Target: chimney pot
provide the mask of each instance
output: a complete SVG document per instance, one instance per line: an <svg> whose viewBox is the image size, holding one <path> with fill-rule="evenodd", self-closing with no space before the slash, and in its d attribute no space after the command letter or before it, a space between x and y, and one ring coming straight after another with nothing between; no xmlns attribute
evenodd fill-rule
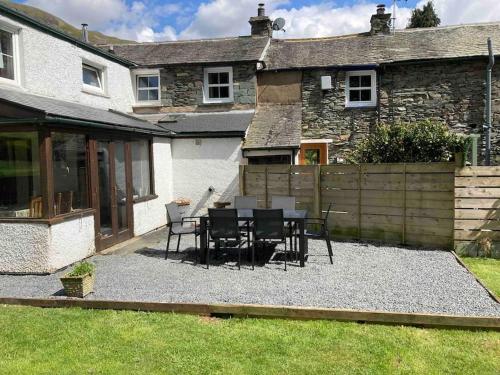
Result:
<svg viewBox="0 0 500 375"><path fill-rule="evenodd" d="M81 38L83 42L89 42L88 31L88 24L84 23L82 23Z"/></svg>
<svg viewBox="0 0 500 375"><path fill-rule="evenodd" d="M257 14L260 18L260 16L265 16L265 6L264 8L265 4L263 3L259 3L258 6L258 10Z"/></svg>
<svg viewBox="0 0 500 375"><path fill-rule="evenodd" d="M381 4L377 5L377 11L376 11L378 15L383 15L385 12L385 4Z"/></svg>

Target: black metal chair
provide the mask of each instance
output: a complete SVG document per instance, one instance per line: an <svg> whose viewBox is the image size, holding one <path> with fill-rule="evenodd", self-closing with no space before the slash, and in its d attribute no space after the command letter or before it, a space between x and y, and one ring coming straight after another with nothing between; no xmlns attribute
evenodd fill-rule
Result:
<svg viewBox="0 0 500 375"><path fill-rule="evenodd" d="M287 250L285 224L282 209L253 209L253 220L252 265L252 270L254 269L255 261L255 246L256 242L260 242L264 244L269 242L278 244L283 242L285 246L285 252L284 256L285 260L285 272L287 269Z"/></svg>
<svg viewBox="0 0 500 375"><path fill-rule="evenodd" d="M295 210L296 206L296 196L271 196L271 209ZM296 225L292 222L286 222L287 230L287 235L289 238L290 244L290 248L295 254L295 259L297 259L297 255L296 246L294 248L292 241L293 236L296 229Z"/></svg>
<svg viewBox="0 0 500 375"><path fill-rule="evenodd" d="M200 235L199 226L196 220L199 218L193 217L182 217L177 204L178 203L172 202L164 206L166 206L169 231L166 249L165 259L167 259L168 255L170 240L172 235L178 235L178 239L176 252L179 252L180 241L182 235L194 234L195 238L195 250L197 253L197 237ZM188 226L185 224L189 224Z"/></svg>
<svg viewBox="0 0 500 375"><path fill-rule="evenodd" d="M236 209L208 209L209 221L208 231L211 239L219 245L221 241L224 241L224 248L228 247L227 246L228 239L237 241L238 245L238 269L241 269L241 247L246 241L242 237L238 223L238 215ZM207 248L207 269L209 268L210 250L210 245Z"/></svg>
<svg viewBox="0 0 500 375"><path fill-rule="evenodd" d="M332 203L330 203L327 210L324 218L306 218L306 230L304 234L306 238L317 239L323 239L326 241L330 262L333 265L333 255L328 227L328 218L332 207ZM310 227L319 228L318 230L315 230ZM297 235L295 238L295 243L297 240Z"/></svg>

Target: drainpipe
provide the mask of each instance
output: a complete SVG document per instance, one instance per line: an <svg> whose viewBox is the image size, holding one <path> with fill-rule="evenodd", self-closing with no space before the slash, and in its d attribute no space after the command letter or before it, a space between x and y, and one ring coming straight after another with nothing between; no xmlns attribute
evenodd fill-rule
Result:
<svg viewBox="0 0 500 375"><path fill-rule="evenodd" d="M485 135L486 146L485 163L488 167L491 163L491 137L492 115L491 92L491 88L492 68L495 62L492 47L491 37L487 41L489 56L489 62L487 66L486 87L486 105L485 110L486 124L483 126L486 131L486 137Z"/></svg>

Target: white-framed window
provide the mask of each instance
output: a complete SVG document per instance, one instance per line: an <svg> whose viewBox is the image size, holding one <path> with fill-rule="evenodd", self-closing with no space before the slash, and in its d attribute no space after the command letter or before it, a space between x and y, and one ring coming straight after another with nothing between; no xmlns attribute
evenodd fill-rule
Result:
<svg viewBox="0 0 500 375"><path fill-rule="evenodd" d="M158 74L137 74L136 77L136 97L138 102L152 102L160 100L160 79Z"/></svg>
<svg viewBox="0 0 500 375"><path fill-rule="evenodd" d="M83 61L82 64L82 81L84 90L92 93L105 94L105 78L104 69L100 67L95 66Z"/></svg>
<svg viewBox="0 0 500 375"><path fill-rule="evenodd" d="M346 107L364 107L375 106L377 102L376 91L376 72L373 70L363 70L359 71L348 71L346 77Z"/></svg>
<svg viewBox="0 0 500 375"><path fill-rule="evenodd" d="M20 84L20 64L18 50L19 50L18 43L19 37L18 29L0 23L0 83L16 84Z"/></svg>
<svg viewBox="0 0 500 375"><path fill-rule="evenodd" d="M225 103L233 101L233 72L232 67L215 67L213 68L205 68L204 73L204 103Z"/></svg>

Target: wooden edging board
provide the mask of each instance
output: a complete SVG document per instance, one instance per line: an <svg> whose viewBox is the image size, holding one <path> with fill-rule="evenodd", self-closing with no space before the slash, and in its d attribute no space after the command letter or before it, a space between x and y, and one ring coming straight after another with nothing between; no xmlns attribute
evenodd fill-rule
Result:
<svg viewBox="0 0 500 375"><path fill-rule="evenodd" d="M240 304L208 304L186 303L141 302L131 301L90 300L73 298L9 298L0 298L0 304L9 305L19 305L51 308L74 307L89 309L104 309L183 313L210 316L225 316L263 318L275 318L309 320L319 319L376 323L383 324L419 326L442 328L478 329L484 329L500 331L500 317L482 317L404 313L321 308Z"/></svg>
<svg viewBox="0 0 500 375"><path fill-rule="evenodd" d="M456 251L451 251L458 263L467 270L482 287L487 291L491 298L495 300L498 303L500 303L500 300L493 291L492 291L474 274L460 258L455 252Z"/></svg>

